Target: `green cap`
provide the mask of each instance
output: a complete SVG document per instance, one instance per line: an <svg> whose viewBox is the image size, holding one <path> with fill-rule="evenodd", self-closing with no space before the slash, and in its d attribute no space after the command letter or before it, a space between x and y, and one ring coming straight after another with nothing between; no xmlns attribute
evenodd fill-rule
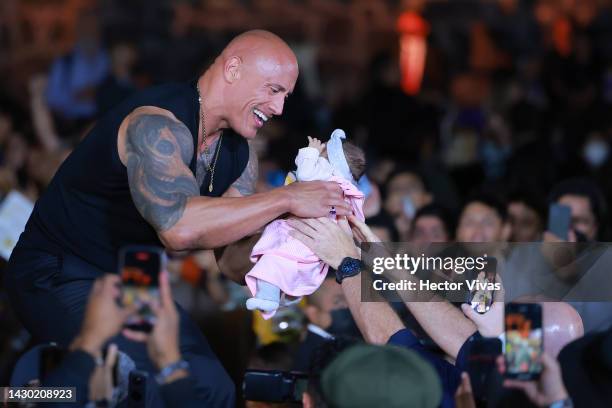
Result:
<svg viewBox="0 0 612 408"><path fill-rule="evenodd" d="M410 350L394 346L379 346L362 344L354 346L343 352L322 372L321 385L325 400L330 407L337 408L384 407L388 408L399 407L405 408L410 406L426 408L434 408L439 406L442 396L442 390L439 378L433 367L416 353Z"/></svg>

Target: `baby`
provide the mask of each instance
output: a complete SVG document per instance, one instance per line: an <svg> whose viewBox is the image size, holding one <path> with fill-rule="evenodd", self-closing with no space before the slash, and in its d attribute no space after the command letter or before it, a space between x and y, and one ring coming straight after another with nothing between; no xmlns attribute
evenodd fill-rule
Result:
<svg viewBox="0 0 612 408"><path fill-rule="evenodd" d="M278 219L267 225L263 234L251 252L251 261L256 264L246 276L246 283L254 297L247 300L246 305L249 310L261 310L265 319L271 318L281 304L281 293L295 298L311 294L318 288L326 276L329 266L321 261L309 248L288 234L291 229L283 219ZM344 192L345 201L351 206L354 215L363 220L363 208L364 194L356 188L356 182L365 172L365 155L361 149L349 142L342 142L346 137L344 131L336 128L326 146L315 138L308 137L308 147L300 149L295 161L297 168L295 176L298 182L320 180L337 182ZM336 215L332 208L328 217L336 219Z"/></svg>

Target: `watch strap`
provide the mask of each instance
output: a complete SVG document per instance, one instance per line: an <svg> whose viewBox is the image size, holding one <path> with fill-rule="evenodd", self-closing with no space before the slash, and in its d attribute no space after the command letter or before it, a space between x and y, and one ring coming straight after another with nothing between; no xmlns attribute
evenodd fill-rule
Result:
<svg viewBox="0 0 612 408"><path fill-rule="evenodd" d="M167 366L161 369L155 377L156 382L160 385L166 383L167 378L179 370L189 370L189 363L184 360L180 360Z"/></svg>

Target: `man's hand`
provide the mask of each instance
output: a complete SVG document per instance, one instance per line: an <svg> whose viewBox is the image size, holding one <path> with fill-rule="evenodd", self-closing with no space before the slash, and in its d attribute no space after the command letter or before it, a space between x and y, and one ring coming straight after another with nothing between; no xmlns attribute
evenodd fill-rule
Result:
<svg viewBox="0 0 612 408"><path fill-rule="evenodd" d="M562 379L560 366L556 360L544 352L540 358L543 369L539 379L536 381L525 381L506 379L503 384L505 388L521 389L533 404L542 407L546 407L550 405L554 402L566 399L568 395L563 383ZM503 355L498 357L496 361L499 370L502 375L505 371L505 363Z"/></svg>
<svg viewBox="0 0 612 408"><path fill-rule="evenodd" d="M161 369L180 360L181 356L179 348L179 316L175 305L173 301L168 277L168 273L165 270L160 276L160 304L152 304L152 308L156 317L155 323L151 333L138 332L127 329L123 329L123 335L131 340L141 342L146 342L149 355L151 359L158 369Z"/></svg>
<svg viewBox="0 0 612 408"><path fill-rule="evenodd" d="M119 333L123 324L129 315L135 312L135 307L123 308L118 305L117 300L121 294L119 276L114 274L108 274L103 277L96 280L91 291L85 312L85 316L80 333L73 342L70 349L82 349L90 353L95 357L100 357L102 345L110 338Z"/></svg>
<svg viewBox="0 0 612 408"><path fill-rule="evenodd" d="M354 237L359 243L366 242L381 242L381 240L365 223L353 215L348 215L347 219L350 224L351 229Z"/></svg>
<svg viewBox="0 0 612 408"><path fill-rule="evenodd" d="M289 234L303 243L308 247L324 262L331 266L332 268L337 269L341 262L346 257L360 258L359 249L354 244L352 236L335 223L327 218L323 217L315 219L288 219L287 223L295 229Z"/></svg>
<svg viewBox="0 0 612 408"><path fill-rule="evenodd" d="M321 154L325 148L325 144L320 141L319 139L308 136L308 142L309 140L308 147L309 147L317 149L319 152L319 154Z"/></svg>
<svg viewBox="0 0 612 408"><path fill-rule="evenodd" d="M476 326L480 334L484 337L497 337L504 332L503 331L504 304L501 302L494 302L491 307L486 313L482 314L477 313L469 304L462 304L461 308L466 317L468 317Z"/></svg>
<svg viewBox="0 0 612 408"><path fill-rule="evenodd" d="M290 199L290 213L302 218L312 218L323 217L329 214L333 206L337 215L342 216L350 215L352 212L350 207L344 200L344 195L342 190L336 182L318 181L313 181L309 182L295 182L283 187L287 192Z"/></svg>

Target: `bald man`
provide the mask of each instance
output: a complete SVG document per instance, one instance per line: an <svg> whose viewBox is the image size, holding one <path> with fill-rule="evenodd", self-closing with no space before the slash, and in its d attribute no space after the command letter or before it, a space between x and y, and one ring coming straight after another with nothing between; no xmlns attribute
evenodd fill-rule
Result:
<svg viewBox="0 0 612 408"><path fill-rule="evenodd" d="M21 321L37 340L69 345L80 325L87 296L94 279L103 274L117 272L117 252L123 245L153 245L175 250L218 248L247 236L283 214L290 213L300 217L319 217L327 215L333 206L339 214L348 214L349 210L336 183L321 182L295 183L264 194L253 194L257 175L257 158L248 143L269 120L282 114L284 103L293 90L298 76L298 66L295 55L283 40L268 31L249 31L233 39L207 70L193 83L165 85L145 90L128 99L100 118L84 140L65 161L38 202L12 255L6 273L6 285L14 308ZM181 309L181 355L173 358L189 360L205 406L233 406L233 385L196 326ZM137 344L122 336L117 339L120 349L129 353L139 368L155 373L160 367L152 367L142 344Z"/></svg>

